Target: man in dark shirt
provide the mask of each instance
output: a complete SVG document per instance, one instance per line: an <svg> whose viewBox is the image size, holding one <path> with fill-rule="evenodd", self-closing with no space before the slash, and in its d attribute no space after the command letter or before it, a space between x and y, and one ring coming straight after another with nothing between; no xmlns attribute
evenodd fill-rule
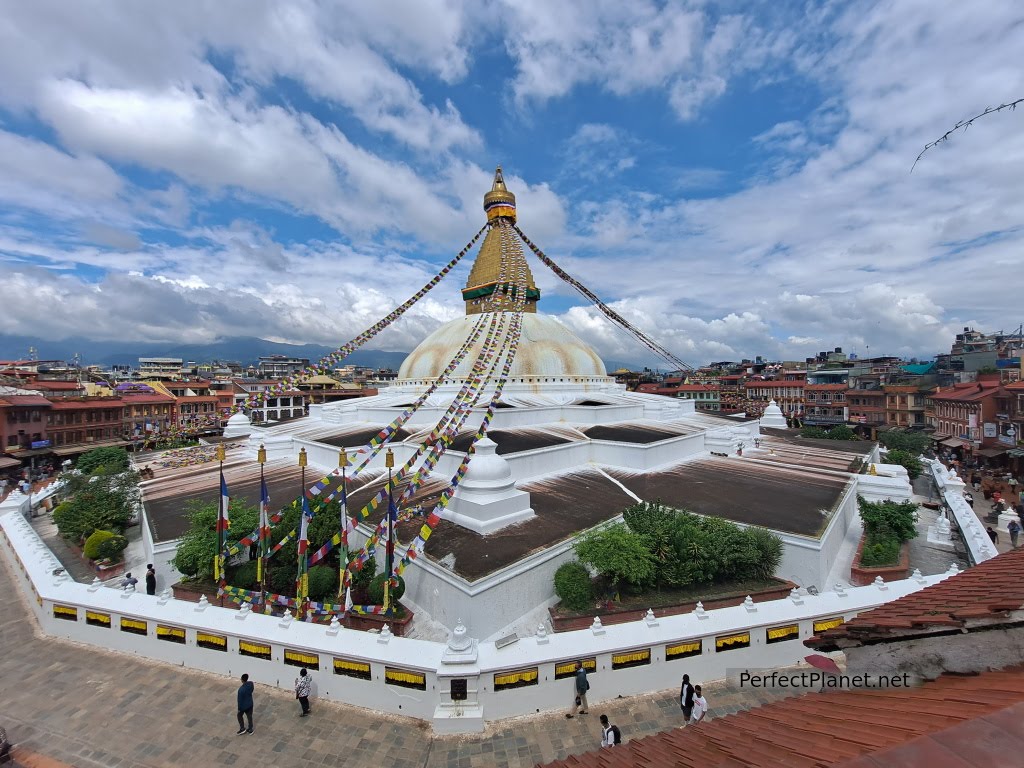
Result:
<svg viewBox="0 0 1024 768"><path fill-rule="evenodd" d="M156 576L153 564L148 564L145 578L146 584L146 591L148 595L156 595Z"/></svg>
<svg viewBox="0 0 1024 768"><path fill-rule="evenodd" d="M252 719L253 709L253 698L254 684L250 682L248 674L242 674L241 679L242 683L238 689L237 694L237 705L238 711L237 716L239 727L236 735L240 735L244 733L253 734L253 723ZM248 720L248 728L243 722L243 716Z"/></svg>

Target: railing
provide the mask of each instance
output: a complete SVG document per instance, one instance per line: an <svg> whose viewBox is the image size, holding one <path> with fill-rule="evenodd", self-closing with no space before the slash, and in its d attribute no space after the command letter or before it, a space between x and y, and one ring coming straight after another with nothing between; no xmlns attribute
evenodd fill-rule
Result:
<svg viewBox="0 0 1024 768"><path fill-rule="evenodd" d="M927 464L937 488L952 516L951 523L955 523L959 530L967 552L968 557L973 565L995 557L998 553L977 516L964 497L963 493L965 485L955 474L951 474L939 460L922 458Z"/></svg>
<svg viewBox="0 0 1024 768"><path fill-rule="evenodd" d="M581 658L592 669L592 702L663 690L685 672L703 680L722 679L730 667L762 668L796 664L808 653L802 641L867 609L914 592L946 576L922 577L813 595L793 593L789 598L708 611L700 607L688 614L644 619L603 628L598 619L589 629L553 634L542 632L499 648L495 643L473 644L468 651L441 643L371 634L217 607L204 600L197 604L160 597L76 583L56 571L58 563L30 526L17 512L0 515L0 553L12 563L17 586L23 590L44 633L228 676L246 670L254 681L289 689L300 665L314 673L315 695L371 709L428 720L445 731L479 731L487 721L568 706L572 682L566 674L569 664Z"/></svg>

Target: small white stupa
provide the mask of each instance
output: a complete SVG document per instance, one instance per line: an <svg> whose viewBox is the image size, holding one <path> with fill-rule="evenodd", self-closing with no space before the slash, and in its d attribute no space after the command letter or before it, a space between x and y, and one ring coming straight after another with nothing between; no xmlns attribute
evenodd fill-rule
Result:
<svg viewBox="0 0 1024 768"><path fill-rule="evenodd" d="M223 433L223 438L232 439L250 436L252 430L251 421L247 415L240 410L229 418Z"/></svg>
<svg viewBox="0 0 1024 768"><path fill-rule="evenodd" d="M783 429L788 426L786 419L776 401L772 399L759 420L759 424L761 428L778 428Z"/></svg>
<svg viewBox="0 0 1024 768"><path fill-rule="evenodd" d="M534 516L529 494L516 488L511 468L507 460L496 453L497 443L485 437L476 442L475 453L457 493L442 516L480 534L485 535Z"/></svg>

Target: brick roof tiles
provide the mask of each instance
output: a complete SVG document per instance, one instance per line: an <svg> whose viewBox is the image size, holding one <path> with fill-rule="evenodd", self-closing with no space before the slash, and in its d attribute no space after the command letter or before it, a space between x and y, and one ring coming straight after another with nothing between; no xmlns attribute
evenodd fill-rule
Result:
<svg viewBox="0 0 1024 768"><path fill-rule="evenodd" d="M1009 551L931 586L860 614L846 623L807 640L805 644L811 647L826 650L882 639L893 640L926 632L929 628L946 629L953 627L967 628L968 623L1005 618L1005 613L1024 609L1024 548Z"/></svg>
<svg viewBox="0 0 1024 768"><path fill-rule="evenodd" d="M697 768L758 768L765 766L872 768L926 765L930 768L973 765L1018 765L1024 741L1021 713L1024 709L1024 667L969 676L946 675L913 689L833 691L807 694L688 727L668 731L632 741L624 731L625 744L611 749L603 749L545 764L544 768L623 768L635 766ZM978 761L979 750L996 743L1016 747L1002 752L1005 762ZM934 758L939 747L954 748L946 761ZM914 755L930 755L927 761L917 760Z"/></svg>

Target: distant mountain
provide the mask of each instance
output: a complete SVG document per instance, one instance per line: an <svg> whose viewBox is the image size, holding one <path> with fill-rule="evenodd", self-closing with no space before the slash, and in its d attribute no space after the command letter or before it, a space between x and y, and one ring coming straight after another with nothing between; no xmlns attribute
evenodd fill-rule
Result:
<svg viewBox="0 0 1024 768"><path fill-rule="evenodd" d="M137 365L139 357L180 357L184 361L207 362L213 360L238 361L245 365L257 363L260 356L277 354L310 359L313 363L335 350L326 346L314 344L294 344L280 343L254 337L228 337L206 344L135 341L98 341L77 337L56 341L33 337L0 334L0 359L9 360L26 359L30 347L35 347L37 359L71 361L76 354L80 355L82 365ZM397 370L409 352L360 349L352 353L346 360L348 364ZM636 364L605 359L606 369L610 372L623 367L637 371Z"/></svg>
<svg viewBox="0 0 1024 768"><path fill-rule="evenodd" d="M245 364L256 363L260 356L278 354L309 359L315 361L332 352L333 348L315 344L300 345L275 342L254 337L228 337L206 344L159 342L96 341L78 337L55 341L33 337L0 334L0 359L26 359L30 347L35 347L37 358L71 361L75 354L80 354L82 365L137 365L139 357L179 357L186 361L236 360ZM347 363L371 367L387 367L397 370L408 353L372 350L356 350L346 359Z"/></svg>

